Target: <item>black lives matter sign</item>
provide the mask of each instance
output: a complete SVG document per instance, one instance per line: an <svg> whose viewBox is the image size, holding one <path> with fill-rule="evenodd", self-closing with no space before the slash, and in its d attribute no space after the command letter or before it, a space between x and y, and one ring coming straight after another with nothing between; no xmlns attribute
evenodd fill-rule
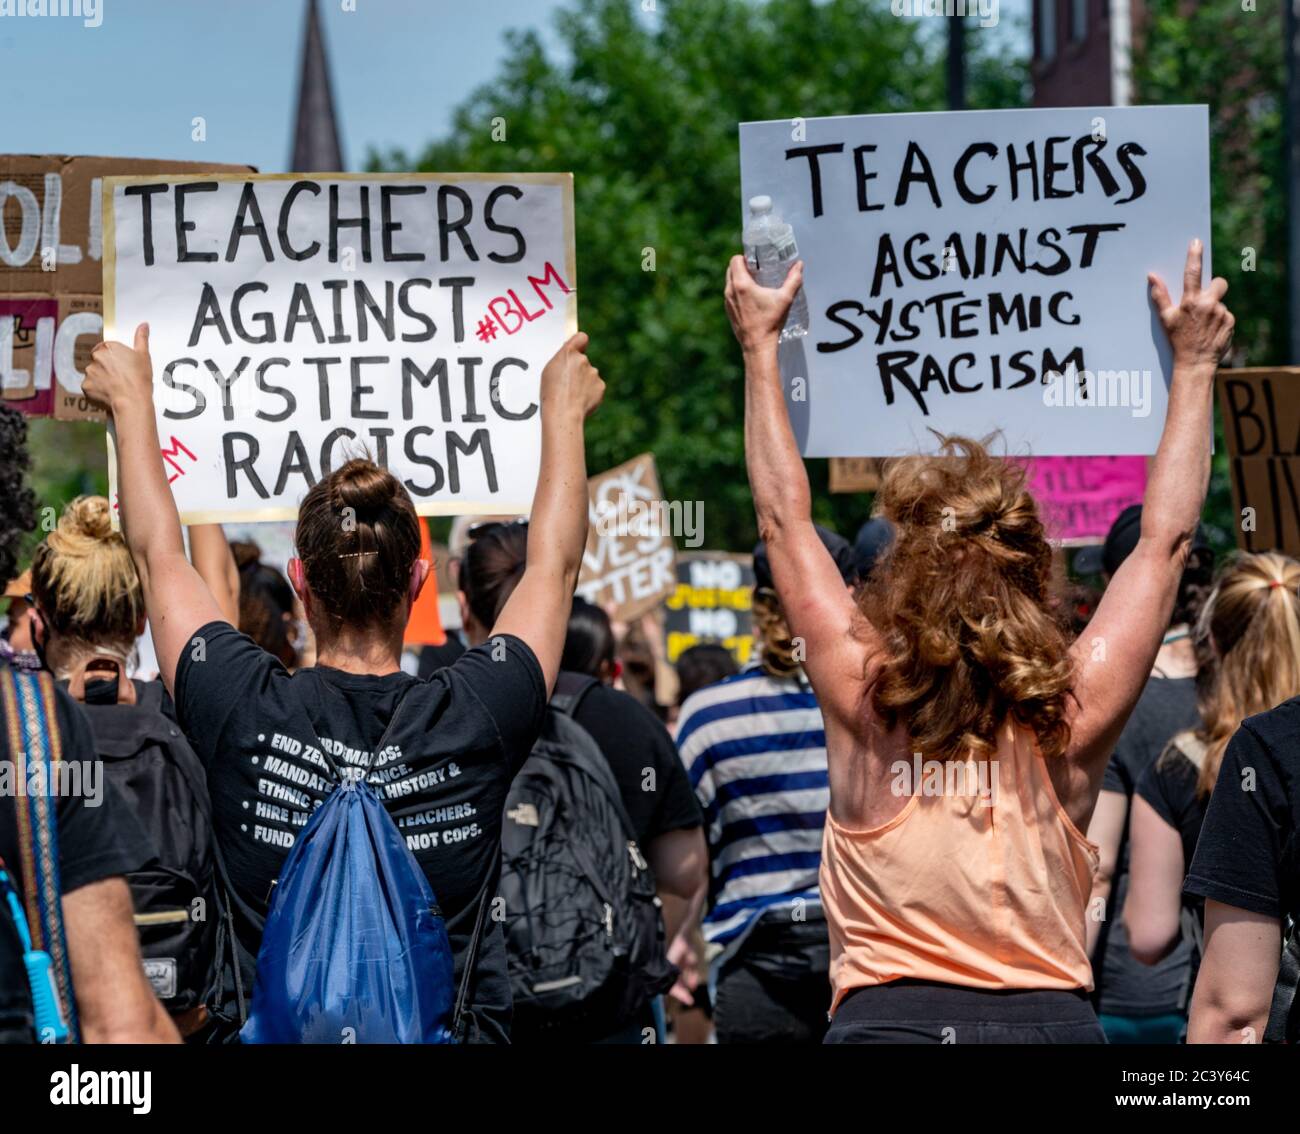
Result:
<svg viewBox="0 0 1300 1134"><path fill-rule="evenodd" d="M292 518L307 488L351 456L366 454L401 478L421 513L517 513L529 510L540 460L539 383L544 363L577 327L571 176L566 174L351 175L110 178L105 183L105 335L129 342L137 323L150 323L157 420L170 482L184 520Z"/></svg>

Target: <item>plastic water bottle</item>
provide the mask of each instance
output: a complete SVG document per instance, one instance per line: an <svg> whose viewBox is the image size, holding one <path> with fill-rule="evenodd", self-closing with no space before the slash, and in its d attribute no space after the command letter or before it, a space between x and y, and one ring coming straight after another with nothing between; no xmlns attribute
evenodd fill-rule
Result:
<svg viewBox="0 0 1300 1134"><path fill-rule="evenodd" d="M799 257L793 228L772 211L772 199L765 195L752 197L748 202L750 215L743 233L744 254L751 274L761 286L778 289L784 282L790 269ZM808 332L808 309L802 286L793 299L780 339L784 341L805 336Z"/></svg>

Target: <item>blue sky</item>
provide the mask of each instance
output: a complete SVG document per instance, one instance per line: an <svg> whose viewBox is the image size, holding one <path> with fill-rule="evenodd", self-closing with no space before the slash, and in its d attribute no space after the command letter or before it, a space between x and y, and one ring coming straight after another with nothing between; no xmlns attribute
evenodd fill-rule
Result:
<svg viewBox="0 0 1300 1134"><path fill-rule="evenodd" d="M100 0L101 26L88 28L76 17L0 17L0 152L94 154L253 164L265 172L283 171L289 160L305 0ZM400 147L413 154L449 129L453 110L469 92L495 75L505 51L504 32L510 28L535 28L553 46L552 17L565 0L345 0L320 0L347 167L360 169L370 148ZM1003 17L1024 18L1025 0L1002 0ZM191 140L191 121L198 115L206 119L207 141Z"/></svg>
<svg viewBox="0 0 1300 1134"><path fill-rule="evenodd" d="M284 170L289 160L305 0L101 0L102 24L90 28L74 17L4 17L0 26L0 152L91 154L250 163L269 173ZM531 27L550 35L551 16L562 0L354 0L355 11L344 11L343 0L320 0L345 155L349 168L360 168L369 147L399 146L414 152L449 128L452 110L470 91L493 76L505 51L505 29ZM191 120L198 115L207 119L207 141L191 141Z"/></svg>

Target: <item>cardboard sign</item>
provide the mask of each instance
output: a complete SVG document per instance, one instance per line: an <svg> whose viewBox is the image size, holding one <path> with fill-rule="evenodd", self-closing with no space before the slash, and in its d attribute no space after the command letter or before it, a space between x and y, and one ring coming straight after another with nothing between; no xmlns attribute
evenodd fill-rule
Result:
<svg viewBox="0 0 1300 1134"><path fill-rule="evenodd" d="M366 454L401 478L421 514L516 514L531 507L540 459L540 370L577 326L571 175L565 174L333 174L314 178L295 175L111 179L105 186L105 334L129 342L137 323L150 323L159 431L178 507L185 521L292 518L308 487L352 456Z"/></svg>
<svg viewBox="0 0 1300 1134"><path fill-rule="evenodd" d="M874 492L879 489L882 475L882 460L875 458L830 458L829 490L833 494Z"/></svg>
<svg viewBox="0 0 1300 1134"><path fill-rule="evenodd" d="M613 609L613 616L622 622L640 617L676 591L675 548L669 510L662 496L652 454L645 454L589 480L589 530L576 592L595 605Z"/></svg>
<svg viewBox="0 0 1300 1134"><path fill-rule="evenodd" d="M1278 550L1293 556L1300 555L1300 366L1274 369L1256 368L1219 371L1216 381L1228 452L1239 548L1252 552Z"/></svg>
<svg viewBox="0 0 1300 1134"><path fill-rule="evenodd" d="M742 198L766 194L793 231L804 266L810 333L783 346L780 360L793 425L805 456L885 456L937 450L935 431L979 437L1001 429L1011 451L1047 455L1125 455L1154 453L1164 419L1172 354L1148 298L1147 272L1157 271L1177 296L1189 239L1200 236L1210 264L1208 113L1204 106L1013 110L799 119L740 125Z"/></svg>
<svg viewBox="0 0 1300 1134"><path fill-rule="evenodd" d="M1068 544L1096 543L1103 540L1115 519L1126 507L1143 502L1147 479L1147 462L1144 457L1041 457L1024 460L1029 476L1029 486L1038 503L1050 537Z"/></svg>
<svg viewBox="0 0 1300 1134"><path fill-rule="evenodd" d="M747 663L753 648L752 595L754 580L751 555L701 551L681 553L677 561L677 588L666 601L665 634L667 660L674 666L685 649L707 642L719 644L729 650L741 666Z"/></svg>
<svg viewBox="0 0 1300 1134"><path fill-rule="evenodd" d="M31 416L53 416L62 420L104 420L103 411L81 395L81 380L92 348L102 335L102 180L108 175L190 173L215 169L248 172L252 167L123 158L0 155L0 397Z"/></svg>

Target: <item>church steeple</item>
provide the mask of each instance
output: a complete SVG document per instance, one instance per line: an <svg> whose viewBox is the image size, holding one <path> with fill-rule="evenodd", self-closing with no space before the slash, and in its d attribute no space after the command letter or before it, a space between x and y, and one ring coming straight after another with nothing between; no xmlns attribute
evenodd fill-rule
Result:
<svg viewBox="0 0 1300 1134"><path fill-rule="evenodd" d="M330 76L319 14L316 0L307 0L307 15L303 47L297 111L290 172L323 172L344 171L344 165L335 114Z"/></svg>

